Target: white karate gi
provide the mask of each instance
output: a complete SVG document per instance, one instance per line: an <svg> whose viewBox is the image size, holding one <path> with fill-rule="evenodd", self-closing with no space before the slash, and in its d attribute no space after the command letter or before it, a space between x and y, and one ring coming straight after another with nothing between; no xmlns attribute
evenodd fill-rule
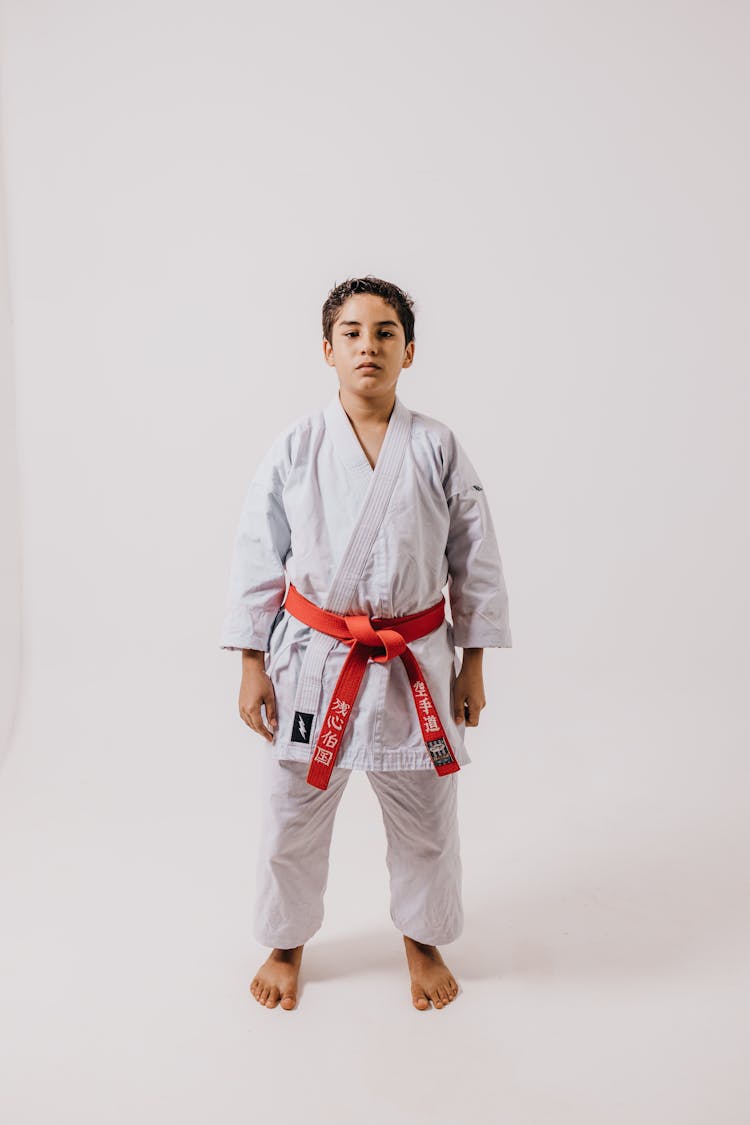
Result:
<svg viewBox="0 0 750 1125"><path fill-rule="evenodd" d="M324 914L324 895L328 878L330 844L336 810L352 770L335 766L326 791L312 786L306 782L307 763L278 759L265 753L262 766L260 847L257 855L253 934L259 944L286 949L305 944L320 928ZM417 941L435 945L447 944L459 937L463 927L462 874L457 813L458 773L440 776L433 770L366 771L380 804L387 840L386 861L389 873L391 919L398 930Z"/></svg>
<svg viewBox="0 0 750 1125"><path fill-rule="evenodd" d="M422 933L460 933L460 866L456 820L456 773L439 777L426 750L405 667L400 659L368 664L326 791L318 790L304 781L313 746L291 742L296 687L312 628L281 609L288 579L308 600L325 609L331 583L369 489L373 472L336 391L324 410L298 418L274 440L249 485L235 538L221 648L265 650L266 670L274 686L278 724L273 743L264 745L263 793L266 813L259 859L256 934L262 942L283 948L302 943L320 926L332 819L350 768L366 770L381 802L389 843L393 919L398 927L405 921ZM408 644L420 665L448 739L461 767L471 761L464 743L465 724L453 719L453 691L460 664L454 647L511 647L508 599L493 522L483 487L468 457L447 425L406 407L396 395L393 412L411 419L409 444L389 505L347 613L392 618L417 613L438 601L447 582L452 621ZM324 664L317 717L321 721L349 648L336 641ZM393 784L410 772L412 801L392 802L393 786L378 775L393 771ZM432 892L414 914L415 886L425 884L424 862L433 863ZM420 861L413 852L421 814L429 806L422 833L424 857ZM311 815L308 822L294 812L302 803ZM422 872L416 882L405 874L411 865ZM415 940L438 942L410 931ZM282 765L302 762L295 771Z"/></svg>

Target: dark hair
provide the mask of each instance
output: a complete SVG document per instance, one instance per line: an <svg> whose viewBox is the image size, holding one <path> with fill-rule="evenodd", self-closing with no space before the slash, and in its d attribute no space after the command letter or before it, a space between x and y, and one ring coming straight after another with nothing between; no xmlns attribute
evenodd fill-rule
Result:
<svg viewBox="0 0 750 1125"><path fill-rule="evenodd" d="M327 297L322 310L323 335L331 344L333 326L341 307L354 294L367 293L378 295L394 308L404 330L406 346L414 339L414 315L413 311L414 301L407 293L394 284L370 275L360 278L349 279L333 287Z"/></svg>

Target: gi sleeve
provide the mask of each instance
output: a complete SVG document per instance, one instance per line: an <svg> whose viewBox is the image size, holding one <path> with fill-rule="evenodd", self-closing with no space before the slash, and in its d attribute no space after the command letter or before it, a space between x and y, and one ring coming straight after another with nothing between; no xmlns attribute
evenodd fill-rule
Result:
<svg viewBox="0 0 750 1125"><path fill-rule="evenodd" d="M448 561L448 586L455 645L462 648L512 647L508 595L494 526L485 491L476 471L458 440L451 432L445 452L443 481L450 517L446 554Z"/></svg>
<svg viewBox="0 0 750 1125"><path fill-rule="evenodd" d="M288 436L286 432L277 438L259 466L248 487L235 537L230 570L229 589L219 647L230 650L249 649L268 651L271 627L284 599L286 588L285 563L291 548L291 532L284 507L282 490L286 472L289 466Z"/></svg>

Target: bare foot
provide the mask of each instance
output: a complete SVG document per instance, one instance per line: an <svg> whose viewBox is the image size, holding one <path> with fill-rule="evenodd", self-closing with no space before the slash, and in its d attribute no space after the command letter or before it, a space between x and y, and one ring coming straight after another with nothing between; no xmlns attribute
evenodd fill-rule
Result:
<svg viewBox="0 0 750 1125"><path fill-rule="evenodd" d="M250 992L260 1004L269 1007L275 1007L280 1003L281 1007L288 1010L293 1009L296 1004L297 982L302 955L303 945L290 949L273 949L268 958L260 968L250 985Z"/></svg>
<svg viewBox="0 0 750 1125"><path fill-rule="evenodd" d="M439 951L436 946L424 944L404 935L406 953L411 979L411 992L414 1006L422 1011L430 1007L430 1000L436 1008L442 1008L454 999L458 993L458 985L450 971L445 964Z"/></svg>

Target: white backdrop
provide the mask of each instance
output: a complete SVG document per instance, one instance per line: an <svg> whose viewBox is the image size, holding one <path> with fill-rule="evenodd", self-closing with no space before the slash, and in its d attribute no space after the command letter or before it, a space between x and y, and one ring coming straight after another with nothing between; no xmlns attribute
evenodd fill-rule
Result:
<svg viewBox="0 0 750 1125"><path fill-rule="evenodd" d="M23 668L20 715L0 779L0 876L2 880L0 1114L5 1124L246 1121L255 1113L283 1122L368 1120L576 1125L743 1125L747 1121L748 775L748 209L748 6L665 2L339 5L6 0L2 9L2 132L20 488L3 449L3 558L13 559L22 510ZM403 402L451 424L479 470L492 505L509 589L514 648L485 654L487 701L460 787L467 930L444 954L464 990L447 1010L414 1011L399 937L388 918L383 824L365 777L354 775L337 818L324 926L305 951L299 1008L262 1010L247 990L265 951L249 937L261 742L237 716L240 656L218 650L232 540L249 475L282 425L326 402L336 384L321 355L320 306L333 283L368 272L394 280L416 298L416 362L398 384ZM3 441L13 442L9 347L3 342ZM12 583L2 669L18 668ZM3 687L0 731L11 729L14 690Z"/></svg>
<svg viewBox="0 0 750 1125"><path fill-rule="evenodd" d="M18 451L12 341L12 319L7 264L7 253L3 195L2 140L0 135L0 525L2 532L0 539L0 767L12 739L17 710L21 673L21 541Z"/></svg>

